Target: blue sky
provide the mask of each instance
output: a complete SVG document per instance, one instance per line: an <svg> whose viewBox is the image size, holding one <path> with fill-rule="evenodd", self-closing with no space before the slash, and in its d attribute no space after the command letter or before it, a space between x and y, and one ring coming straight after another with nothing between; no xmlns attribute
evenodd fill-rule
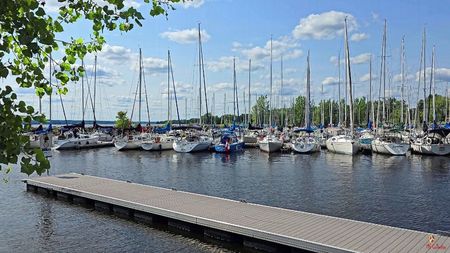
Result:
<svg viewBox="0 0 450 253"><path fill-rule="evenodd" d="M401 38L405 36L407 84L413 88L411 101L415 102L417 81L415 76L419 69L422 30L426 26L427 38L427 68L431 63L431 48L436 45L436 89L438 93L445 94L450 76L449 47L450 41L448 8L450 1L293 1L249 0L244 1L224 0L197 0L176 6L176 10L170 12L168 17L148 17L148 6L136 0L126 0L127 5L136 7L147 15L142 27L127 33L105 33L107 44L102 52L98 52L98 119L112 120L120 109L131 113L137 80L138 51L141 47L143 52L151 120L163 120L167 118L167 49L171 50L174 73L182 118L198 116L198 107L197 24L201 23L208 95L210 109L214 95L213 113L221 115L224 111L232 112L233 56L237 62L237 81L239 89L240 112L245 112L243 94L248 95L248 59L252 59L252 101L256 101L254 96L269 93L269 40L273 37L273 105L289 104L293 97L304 94L304 84L306 69L306 52L310 50L311 58L312 99L317 102L321 99L337 98L336 79L338 75L337 56L340 51L343 55L343 20L346 15L349 23L350 51L352 59L352 74L356 96L368 95L368 60L373 57L373 89L378 90L381 43L384 18L388 23L387 52L388 74L392 79L388 95L399 97L400 49ZM70 84L70 93L63 98L69 119L81 119L80 84ZM86 37L91 25L85 21L66 28L62 37ZM21 98L36 106L39 100L28 90L19 90ZM59 99L53 105L53 118L63 118ZM283 55L284 86L280 93L280 59ZM57 0L47 1L47 10L51 13L57 6ZM94 56L88 56L85 61L88 69L92 67ZM43 111L48 114L48 108L45 97ZM0 81L1 85L10 84L10 79ZM92 113L87 112L86 118L92 118ZM224 94L228 97L224 108ZM324 93L320 91L323 83ZM175 109L171 113L175 118ZM247 96L245 103L248 108Z"/></svg>

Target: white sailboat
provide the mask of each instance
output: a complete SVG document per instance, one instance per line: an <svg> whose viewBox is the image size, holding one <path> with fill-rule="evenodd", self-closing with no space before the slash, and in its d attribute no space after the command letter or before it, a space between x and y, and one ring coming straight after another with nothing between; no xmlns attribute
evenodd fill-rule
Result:
<svg viewBox="0 0 450 253"><path fill-rule="evenodd" d="M142 101L141 97L142 95L143 67L142 52L139 48L139 78L138 89L139 89L138 93L139 97L138 98L138 125L137 129L130 130L127 134L123 133L122 136L119 136L114 139L114 144L117 150L121 151L123 150L140 149L143 142L144 141L149 138L148 133L142 133L142 127L140 126L141 122L141 105ZM147 107L147 114L148 112L148 105ZM136 130L139 132L137 133L134 131ZM147 100L147 95L146 98ZM150 123L150 118L149 121Z"/></svg>
<svg viewBox="0 0 450 253"><path fill-rule="evenodd" d="M383 126L386 122L385 117L385 102L386 98L384 95L383 100L382 126L377 125L377 134L376 138L372 141L371 146L373 152L382 154L393 155L406 155L406 154L410 147L409 143L403 141L401 134L393 132L388 131L384 131ZM380 91L381 89L381 80L383 80L383 85L385 89L386 77L386 45L387 23L385 19L384 27L383 42L382 47L381 72L382 76L380 76ZM376 122L379 122L378 118ZM379 111L377 114L379 115Z"/></svg>
<svg viewBox="0 0 450 253"><path fill-rule="evenodd" d="M273 62L272 55L272 38L271 36L270 63L270 91L269 112L269 128L268 135L263 138L263 139L258 141L258 145L261 151L268 152L268 153L280 151L282 147L283 143L281 140L272 133L272 110L271 106L272 102L272 60Z"/></svg>
<svg viewBox="0 0 450 253"><path fill-rule="evenodd" d="M305 112L305 129L301 129L300 132L306 133L303 135L301 135L291 141L291 146L294 151L300 153L310 153L320 151L321 146L318 138L313 134L315 132L311 128L310 105L310 53L308 49L307 62L307 72L306 89Z"/></svg>
<svg viewBox="0 0 450 253"><path fill-rule="evenodd" d="M345 34L344 32L345 40L345 53L346 73L348 84L348 92L350 103L350 114L349 112L350 120L350 134L336 136L329 138L326 142L327 149L332 152L342 154L353 155L357 153L360 147L358 141L355 141L354 136L353 113L353 105L352 82L351 77L350 56L348 44L347 23L347 19L344 20L345 26Z"/></svg>

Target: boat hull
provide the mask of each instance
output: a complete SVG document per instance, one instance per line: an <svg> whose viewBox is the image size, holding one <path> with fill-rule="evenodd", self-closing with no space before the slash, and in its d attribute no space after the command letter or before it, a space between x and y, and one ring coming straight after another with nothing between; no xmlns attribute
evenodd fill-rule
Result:
<svg viewBox="0 0 450 253"><path fill-rule="evenodd" d="M227 146L223 144L215 145L214 147L215 151L221 153L229 153L240 152L244 150L245 143L242 141L241 142L233 143L229 145L229 148L225 147Z"/></svg>
<svg viewBox="0 0 450 253"><path fill-rule="evenodd" d="M301 153L311 153L320 151L321 147L322 146L318 143L310 143L296 142L291 144L291 147L294 152Z"/></svg>
<svg viewBox="0 0 450 253"><path fill-rule="evenodd" d="M175 141L173 144L173 148L176 152L185 153L195 152L206 151L210 147L211 143L211 141L193 142L179 141Z"/></svg>
<svg viewBox="0 0 450 253"><path fill-rule="evenodd" d="M334 153L350 155L353 155L357 153L359 149L359 145L356 141L352 140L343 140L339 141L333 137L326 141L326 145L328 150Z"/></svg>
<svg viewBox="0 0 450 253"><path fill-rule="evenodd" d="M141 146L142 148L143 149L147 151L157 151L168 150L172 150L173 148L173 142L158 142L160 143L152 142L143 142Z"/></svg>
<svg viewBox="0 0 450 253"><path fill-rule="evenodd" d="M91 138L74 138L60 141L55 147L54 149L57 150L64 150L79 149L83 149L99 147L100 146L98 142L98 137L93 137Z"/></svg>
<svg viewBox="0 0 450 253"><path fill-rule="evenodd" d="M435 155L442 156L449 155L450 153L450 144L415 144L415 143L411 145L413 152L421 154L430 155Z"/></svg>
<svg viewBox="0 0 450 253"><path fill-rule="evenodd" d="M372 151L376 153L391 155L399 156L406 155L406 154L410 147L410 145L406 143L390 143L382 142L375 140L374 140L371 145Z"/></svg>
<svg viewBox="0 0 450 253"><path fill-rule="evenodd" d="M281 150L282 146L282 142L276 141L262 141L258 143L259 145L260 150L261 150L268 153L276 152Z"/></svg>

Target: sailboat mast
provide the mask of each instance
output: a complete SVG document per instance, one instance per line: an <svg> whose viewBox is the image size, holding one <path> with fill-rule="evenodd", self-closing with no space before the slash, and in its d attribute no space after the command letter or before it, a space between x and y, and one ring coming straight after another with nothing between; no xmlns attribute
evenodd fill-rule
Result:
<svg viewBox="0 0 450 253"><path fill-rule="evenodd" d="M400 112L400 123L403 124L404 122L404 91L405 73L405 62L404 64L405 59L404 38L404 36L403 36L401 44L401 102L400 100L401 105Z"/></svg>
<svg viewBox="0 0 450 253"><path fill-rule="evenodd" d="M49 84L51 88L51 92L49 96L49 115L50 125L52 122L52 92L53 94L52 85L52 57L50 53L49 60Z"/></svg>
<svg viewBox="0 0 450 253"><path fill-rule="evenodd" d="M436 121L435 104L435 60L435 46L433 46L432 57L432 66L431 75L432 83L432 87L430 87L430 93L432 88L433 95L432 93L432 104L433 102L432 109L432 115L433 123L437 122Z"/></svg>
<svg viewBox="0 0 450 253"><path fill-rule="evenodd" d="M416 129L419 125L419 105L420 99L419 101L420 95L421 82L422 74L421 76L422 70L422 63L424 60L424 46L423 48L424 39L423 37L422 40L422 45L421 50L419 68L419 74L417 90L417 102L416 106L414 120L416 125ZM425 108L425 103L424 106ZM424 37L424 33L423 36Z"/></svg>
<svg viewBox="0 0 450 253"><path fill-rule="evenodd" d="M307 70L306 74L307 74L306 87L306 91L305 110L305 126L308 130L310 127L310 52L308 49L307 62Z"/></svg>
<svg viewBox="0 0 450 253"><path fill-rule="evenodd" d="M370 113L370 117L368 117L368 123L370 124L371 119L373 122L374 118L374 112L372 96L372 55L370 55L369 68L369 95Z"/></svg>
<svg viewBox="0 0 450 253"><path fill-rule="evenodd" d="M170 123L170 50L168 50L167 67L167 122Z"/></svg>
<svg viewBox="0 0 450 253"><path fill-rule="evenodd" d="M386 46L387 26L387 22L385 18L384 26L383 45L382 55L383 67L382 69L383 73L383 92L382 117L382 124L384 125L386 122Z"/></svg>
<svg viewBox="0 0 450 253"><path fill-rule="evenodd" d="M138 108L138 124L142 123L141 122L141 106L142 98L141 100L142 90L142 52L140 47L139 52L139 92L138 97L139 95Z"/></svg>
<svg viewBox="0 0 450 253"><path fill-rule="evenodd" d="M81 79L82 85L82 97L81 101L82 105L82 122L84 123L85 110L84 97L84 78L82 75ZM82 60L82 65L84 70L84 60Z"/></svg>
<svg viewBox="0 0 450 253"><path fill-rule="evenodd" d="M321 89L321 94L322 98L321 99L321 125L324 126L324 104L323 95L324 93L323 88L323 84L322 82Z"/></svg>
<svg viewBox="0 0 450 253"><path fill-rule="evenodd" d="M248 82L248 117L247 121L249 125L250 124L251 118L251 86L251 59L249 59L249 65Z"/></svg>
<svg viewBox="0 0 450 253"><path fill-rule="evenodd" d="M235 58L233 58L233 125L236 121L236 79L235 62Z"/></svg>
<svg viewBox="0 0 450 253"><path fill-rule="evenodd" d="M94 60L94 80L93 97L93 115L94 121L96 124L96 89L97 71L97 55L95 55Z"/></svg>
<svg viewBox="0 0 450 253"><path fill-rule="evenodd" d="M346 73L348 84L348 89L350 104L350 131L352 137L354 133L353 119L354 115L353 114L353 102L352 85L351 74L350 57L348 41L347 26L347 19L345 19L345 39L346 59L346 65L347 69Z"/></svg>
<svg viewBox="0 0 450 253"><path fill-rule="evenodd" d="M283 56L281 56L281 62L280 79L281 77L280 90L279 95L280 101L279 108L281 108L281 106L283 103L282 91L283 89ZM283 120L282 122L284 110L281 110L280 121L280 125L283 126Z"/></svg>
<svg viewBox="0 0 450 253"><path fill-rule="evenodd" d="M342 118L341 103L341 74L340 57L340 53L339 51L338 60L338 126L341 126L342 122Z"/></svg>
<svg viewBox="0 0 450 253"><path fill-rule="evenodd" d="M428 113L426 107L427 103L426 86L426 32L424 27L423 36L423 75L424 89L424 93L423 110L424 110L423 117L423 122L425 125L428 120Z"/></svg>
<svg viewBox="0 0 450 253"><path fill-rule="evenodd" d="M272 52L272 37L271 35L270 46L270 91L269 108L269 127L272 127L272 66L273 68L272 63L273 59Z"/></svg>
<svg viewBox="0 0 450 253"><path fill-rule="evenodd" d="M202 97L201 93L202 89L202 78L201 59L201 36L200 23L198 23L198 54L199 74L199 123L201 126L202 122L202 117L201 119L202 113Z"/></svg>

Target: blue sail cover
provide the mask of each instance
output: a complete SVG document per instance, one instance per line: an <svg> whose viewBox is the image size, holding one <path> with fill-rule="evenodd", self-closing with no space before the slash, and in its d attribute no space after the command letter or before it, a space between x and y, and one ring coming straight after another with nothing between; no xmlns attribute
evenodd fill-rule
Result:
<svg viewBox="0 0 450 253"><path fill-rule="evenodd" d="M156 128L152 131L159 134L163 134L170 131L171 130L171 126L169 122L165 127L161 128Z"/></svg>

